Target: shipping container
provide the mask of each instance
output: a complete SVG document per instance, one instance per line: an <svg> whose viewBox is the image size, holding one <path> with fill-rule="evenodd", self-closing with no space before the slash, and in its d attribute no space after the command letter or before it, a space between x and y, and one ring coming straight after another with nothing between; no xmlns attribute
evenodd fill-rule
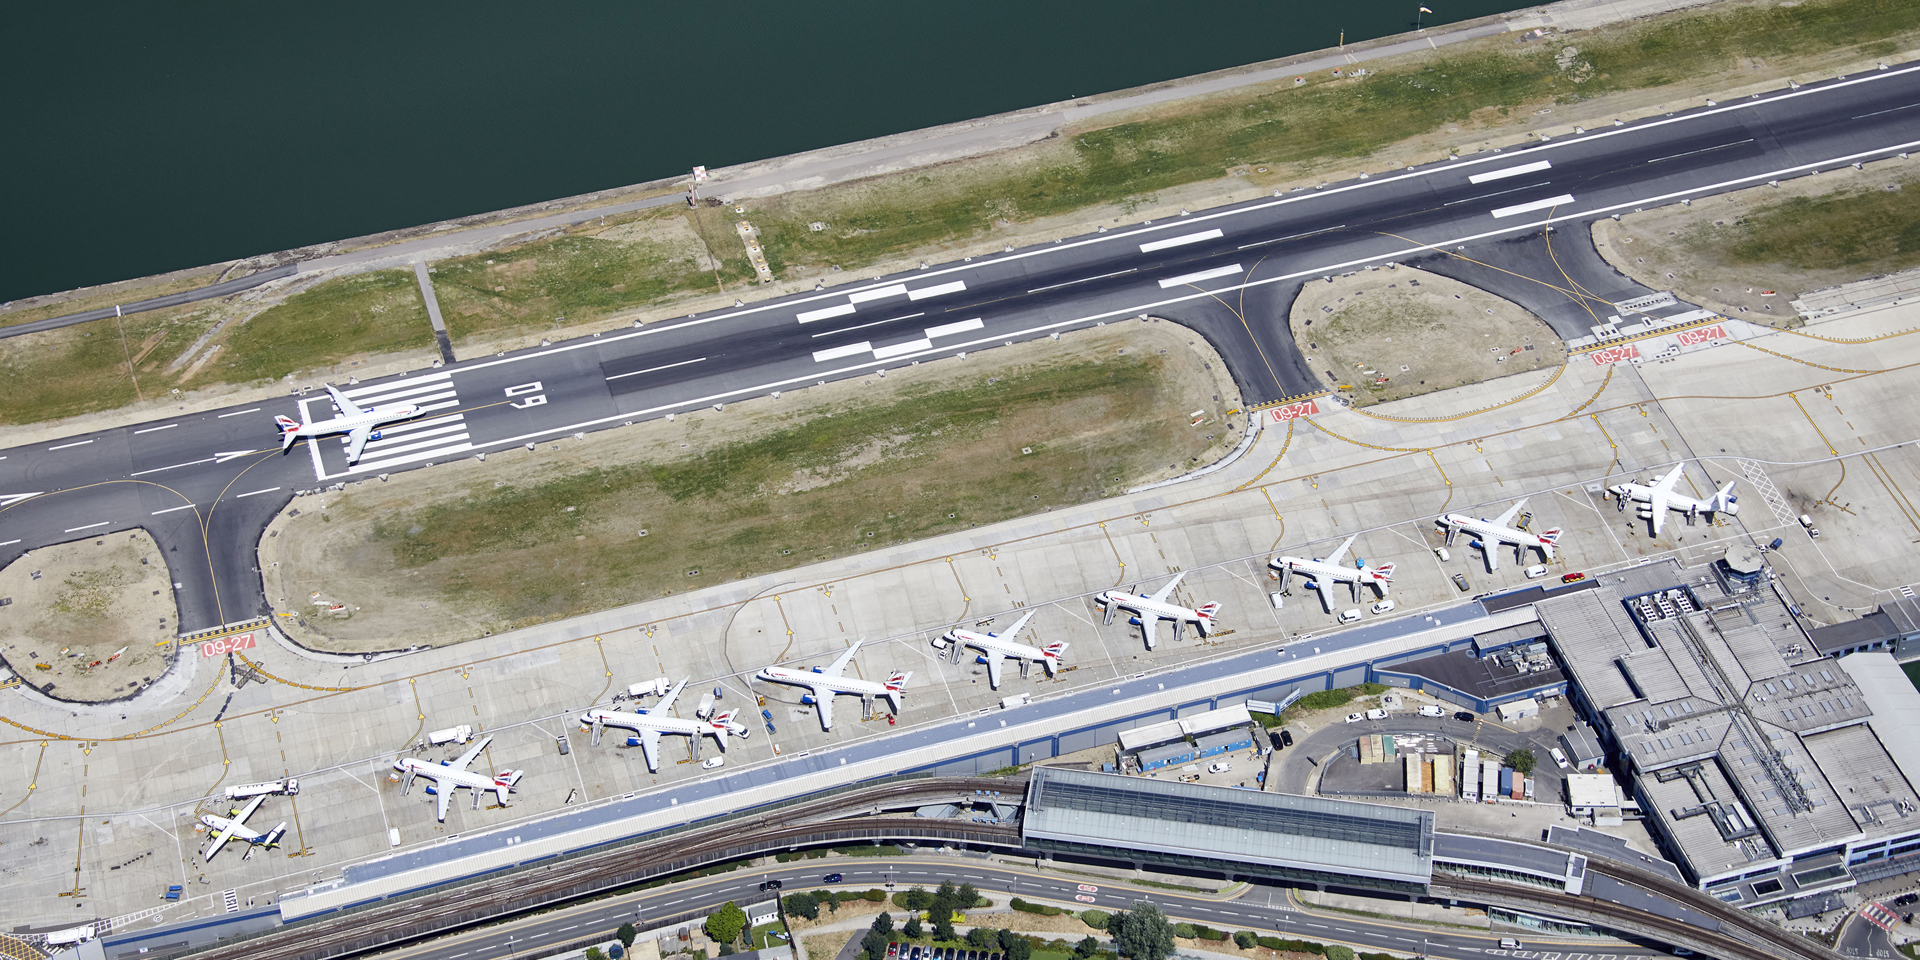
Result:
<svg viewBox="0 0 1920 960"><path fill-rule="evenodd" d="M1466 752L1462 769L1461 798L1468 802L1478 802L1480 795L1481 765L1477 750L1470 749Z"/></svg>

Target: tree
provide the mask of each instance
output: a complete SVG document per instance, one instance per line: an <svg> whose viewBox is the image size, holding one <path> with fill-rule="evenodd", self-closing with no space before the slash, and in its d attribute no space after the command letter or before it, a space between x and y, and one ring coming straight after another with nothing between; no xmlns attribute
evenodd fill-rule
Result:
<svg viewBox="0 0 1920 960"><path fill-rule="evenodd" d="M731 900L723 905L708 917L704 925L704 930L711 939L725 946L739 938L746 925L747 918L743 909Z"/></svg>
<svg viewBox="0 0 1920 960"><path fill-rule="evenodd" d="M1115 914L1108 927L1120 954L1139 960L1166 960L1175 950L1172 928L1160 910L1150 902L1142 901L1130 912Z"/></svg>
<svg viewBox="0 0 1920 960"><path fill-rule="evenodd" d="M890 935L893 931L894 927L893 920L889 912L882 911L875 919L872 924L872 929L879 932L883 935Z"/></svg>
<svg viewBox="0 0 1920 960"><path fill-rule="evenodd" d="M637 929L633 923L624 923L617 930L616 937L620 940L624 947L630 950L633 943L637 938Z"/></svg>
<svg viewBox="0 0 1920 960"><path fill-rule="evenodd" d="M1257 938L1255 934L1249 931L1241 931L1233 934L1233 939L1237 946L1242 949L1251 949L1257 945Z"/></svg>
<svg viewBox="0 0 1920 960"><path fill-rule="evenodd" d="M815 893L814 896L821 902L827 905L831 913L837 913L837 909L840 898L838 892L833 890L823 890Z"/></svg>
<svg viewBox="0 0 1920 960"><path fill-rule="evenodd" d="M970 910L976 906L980 898L977 888L972 883L963 883L957 888L955 902L959 910Z"/></svg>
<svg viewBox="0 0 1920 960"><path fill-rule="evenodd" d="M814 920L818 918L818 900L813 893L801 892L782 898L781 905L786 914L809 920Z"/></svg>
<svg viewBox="0 0 1920 960"><path fill-rule="evenodd" d="M1090 909L1081 912L1079 916L1083 923L1090 927L1100 930L1107 930L1111 916L1107 912L1095 909Z"/></svg>
<svg viewBox="0 0 1920 960"><path fill-rule="evenodd" d="M870 928L865 935L862 942L863 951L868 960L885 960L888 942L888 936L877 929Z"/></svg>
<svg viewBox="0 0 1920 960"><path fill-rule="evenodd" d="M950 879L942 882L936 890L934 895L939 898L944 898L951 902L955 900L958 890L955 884Z"/></svg>
<svg viewBox="0 0 1920 960"><path fill-rule="evenodd" d="M919 886L914 886L903 892L895 895L895 901L902 907L911 911L920 911L929 909L932 902L932 895Z"/></svg>
<svg viewBox="0 0 1920 960"><path fill-rule="evenodd" d="M909 916L902 928L902 935L908 939L919 939L923 934L923 928L919 917L917 913Z"/></svg>
<svg viewBox="0 0 1920 960"><path fill-rule="evenodd" d="M1354 950L1344 945L1336 944L1327 944L1325 951L1325 957L1329 960L1355 960Z"/></svg>
<svg viewBox="0 0 1920 960"><path fill-rule="evenodd" d="M932 919L932 930L933 938L937 941L952 941L957 938L951 921L951 910L938 913Z"/></svg>
<svg viewBox="0 0 1920 960"><path fill-rule="evenodd" d="M604 952L597 946L588 946L584 953L585 960L606 960Z"/></svg>
<svg viewBox="0 0 1920 960"><path fill-rule="evenodd" d="M1002 929L996 932L999 944L1007 960L1030 960L1032 952L1032 945L1027 939L1008 929Z"/></svg>
<svg viewBox="0 0 1920 960"><path fill-rule="evenodd" d="M729 956L733 955L737 952L732 943L728 941L723 941L718 943L718 950L717 952L719 956Z"/></svg>
<svg viewBox="0 0 1920 960"><path fill-rule="evenodd" d="M996 935L994 931L985 927L975 926L967 935L966 939L969 946L978 949L986 949L992 947L997 941Z"/></svg>
<svg viewBox="0 0 1920 960"><path fill-rule="evenodd" d="M1098 951L1099 941L1091 936L1087 936L1076 944L1073 952L1076 960L1088 960ZM1251 941L1245 946L1252 946ZM1246 935L1251 937L1251 933Z"/></svg>
<svg viewBox="0 0 1920 960"><path fill-rule="evenodd" d="M1508 765L1524 776L1532 774L1536 764L1536 758L1530 749L1523 748L1512 751L1507 758Z"/></svg>

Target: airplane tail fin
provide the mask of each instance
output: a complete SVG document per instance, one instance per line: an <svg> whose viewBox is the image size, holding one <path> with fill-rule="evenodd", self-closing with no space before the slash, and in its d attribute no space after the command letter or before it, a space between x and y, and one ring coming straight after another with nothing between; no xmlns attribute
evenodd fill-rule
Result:
<svg viewBox="0 0 1920 960"><path fill-rule="evenodd" d="M1714 500L1715 511L1735 515L1738 511L1737 498L1732 492L1737 481L1729 480L1716 494Z"/></svg>
<svg viewBox="0 0 1920 960"><path fill-rule="evenodd" d="M1196 626L1202 636L1210 635L1214 625L1214 617L1221 606L1218 602L1210 602L1203 605L1196 610L1197 615Z"/></svg>
<svg viewBox="0 0 1920 960"><path fill-rule="evenodd" d="M1548 560L1554 559L1554 548L1563 532L1561 528L1552 528L1538 535L1542 545L1542 549Z"/></svg>
<svg viewBox="0 0 1920 960"><path fill-rule="evenodd" d="M279 846L278 842L284 834L287 826L286 822L282 822L272 830L267 833L259 845L269 849Z"/></svg>
<svg viewBox="0 0 1920 960"><path fill-rule="evenodd" d="M496 789L500 791L503 803L506 792L511 792L524 774L524 770L508 770L494 778Z"/></svg>
<svg viewBox="0 0 1920 960"><path fill-rule="evenodd" d="M291 418L284 415L276 415L275 420L281 431L283 452L287 449L296 438L296 432L301 425Z"/></svg>
<svg viewBox="0 0 1920 960"><path fill-rule="evenodd" d="M892 692L903 691L906 683L912 675L911 671L894 671L887 680L885 686L888 691Z"/></svg>
<svg viewBox="0 0 1920 960"><path fill-rule="evenodd" d="M1042 651L1043 665L1050 677L1054 675L1060 663L1068 644L1063 641L1055 641L1045 646Z"/></svg>
<svg viewBox="0 0 1920 960"><path fill-rule="evenodd" d="M1376 567L1371 568L1373 574L1376 581L1390 583L1392 579L1392 574L1396 567L1395 563L1383 563Z"/></svg>

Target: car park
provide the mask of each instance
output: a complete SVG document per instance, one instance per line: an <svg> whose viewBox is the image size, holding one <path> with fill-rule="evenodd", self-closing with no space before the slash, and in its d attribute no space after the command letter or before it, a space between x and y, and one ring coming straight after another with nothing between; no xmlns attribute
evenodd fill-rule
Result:
<svg viewBox="0 0 1920 960"><path fill-rule="evenodd" d="M1466 578L1463 574L1456 573L1450 578L1459 592L1468 592L1471 588Z"/></svg>
<svg viewBox="0 0 1920 960"><path fill-rule="evenodd" d="M1353 723L1362 721L1365 717L1359 713L1352 713L1346 716L1345 721L1347 723Z"/></svg>

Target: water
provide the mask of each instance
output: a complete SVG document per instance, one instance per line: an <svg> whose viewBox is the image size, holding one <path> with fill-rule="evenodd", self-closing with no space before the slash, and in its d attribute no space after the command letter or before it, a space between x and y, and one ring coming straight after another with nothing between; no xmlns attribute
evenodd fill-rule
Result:
<svg viewBox="0 0 1920 960"><path fill-rule="evenodd" d="M672 176L697 165L722 166L1310 51L1409 29L1418 0L1319 3L1225 0L1202 4L1110 0L1100 3L885 3L868 0L684 4L632 3L187 4L147 3L39 4L14 9L0 75L7 134L8 221L0 267L0 301L134 277ZM1516 0L1428 0L1430 26L1517 8Z"/></svg>

